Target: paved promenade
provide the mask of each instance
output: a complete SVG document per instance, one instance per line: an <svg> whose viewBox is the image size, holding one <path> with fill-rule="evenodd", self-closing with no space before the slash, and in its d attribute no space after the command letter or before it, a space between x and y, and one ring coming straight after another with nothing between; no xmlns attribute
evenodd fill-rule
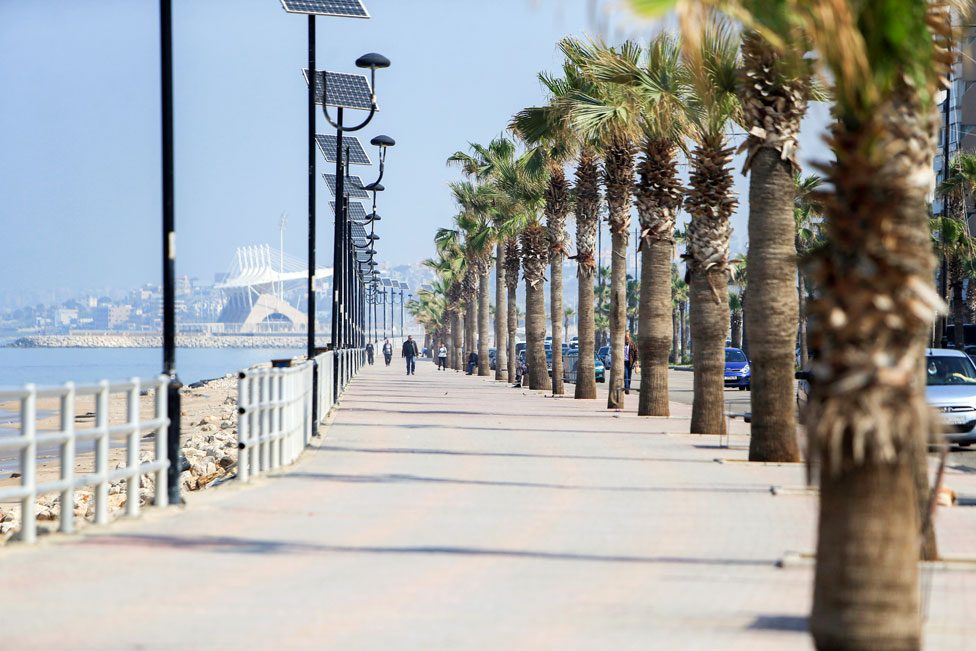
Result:
<svg viewBox="0 0 976 651"><path fill-rule="evenodd" d="M626 412L608 413L602 402L573 401L432 368L426 361L408 378L396 358L393 367L370 366L354 381L325 437L294 466L246 486L226 485L191 496L188 508L161 510L78 537L56 537L33 548L17 546L0 551L2 586L0 647L12 649L301 648L362 649L811 649L805 619L811 603L811 567L775 567L787 551L812 552L815 541L816 497L806 490L804 466L746 464L746 425L736 422L730 448L720 447L718 437L686 435L690 406L674 403L672 419L637 418L633 393ZM928 570L927 649L970 649L976 572ZM976 509L956 507L939 513L939 535L943 553L976 555ZM976 470L956 466L948 481L976 492Z"/></svg>

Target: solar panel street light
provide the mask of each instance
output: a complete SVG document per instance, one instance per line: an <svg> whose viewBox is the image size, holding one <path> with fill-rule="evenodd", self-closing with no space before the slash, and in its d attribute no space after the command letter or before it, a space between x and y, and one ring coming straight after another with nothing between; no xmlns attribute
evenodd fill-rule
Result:
<svg viewBox="0 0 976 651"><path fill-rule="evenodd" d="M372 165L372 162L359 140L354 136L347 135L343 137L343 145L344 151L348 148L348 159L345 161L349 164L364 165ZM335 135L323 134L316 135L316 142L322 154L328 163L338 163L336 152L337 138Z"/></svg>
<svg viewBox="0 0 976 651"><path fill-rule="evenodd" d="M347 219L361 223L368 220L367 215L361 202L349 202L347 208ZM335 214L336 206L336 202L330 200L329 204Z"/></svg>
<svg viewBox="0 0 976 651"><path fill-rule="evenodd" d="M363 4L360 0L281 0L285 11L291 13L368 19L370 16Z"/></svg>
<svg viewBox="0 0 976 651"><path fill-rule="evenodd" d="M365 75L344 73L331 71L316 71L315 77L315 104L323 105L323 91L325 95L325 106L362 110L379 111L378 106L374 103L375 98ZM307 84L308 82L308 69L302 69Z"/></svg>
<svg viewBox="0 0 976 651"><path fill-rule="evenodd" d="M316 265L315 247L316 237L316 202L315 189L316 163L314 150L316 145L315 124L315 84L307 84L308 130L308 282L307 291L308 303L307 356L313 360L315 352L315 301L314 272ZM281 0L283 8L290 13L307 14L307 41L308 61L307 70L315 70L316 35L315 30L315 16L320 15L337 17L370 18L361 0ZM337 283L336 273L340 273L339 259L334 256L333 261L334 298L341 285ZM337 340L335 299L333 301L333 317L332 340L335 349ZM318 421L318 401L313 399L311 416L316 428ZM317 392L317 373L313 373L313 393ZM334 356L336 367L333 371L338 371L338 356ZM338 397L337 384L333 399ZM341 187L338 196L344 196Z"/></svg>
<svg viewBox="0 0 976 651"><path fill-rule="evenodd" d="M347 178L353 179L354 184L344 184L344 191L346 196L352 198L369 198L368 192L364 189L360 187L357 183L361 185L361 178L358 176L352 176ZM335 174L322 174L333 196L335 196L336 188L336 181Z"/></svg>

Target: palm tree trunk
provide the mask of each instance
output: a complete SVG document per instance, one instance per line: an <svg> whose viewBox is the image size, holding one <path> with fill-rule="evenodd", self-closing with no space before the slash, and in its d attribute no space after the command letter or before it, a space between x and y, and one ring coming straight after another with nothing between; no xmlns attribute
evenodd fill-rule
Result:
<svg viewBox="0 0 976 651"><path fill-rule="evenodd" d="M596 158L590 151L584 150L579 154L576 172L576 200L578 287L577 323L579 350L574 399L596 399L595 362L594 275L596 269L594 254L596 245L599 207L599 172Z"/></svg>
<svg viewBox="0 0 976 651"><path fill-rule="evenodd" d="M752 388L751 413L750 461L791 462L799 460L794 393L795 348L798 319L798 301L794 290L796 273L795 226L793 215L793 174L789 162L782 159L776 149L765 147L756 151L751 163L749 201L749 243L747 266L750 279L745 291L748 309L762 315L761 319L748 319L746 335L750 346L751 384Z"/></svg>
<svg viewBox="0 0 976 651"><path fill-rule="evenodd" d="M690 290L690 330L692 342L694 398L690 428L691 433L723 434L727 430L724 410L724 371L725 361L724 344L729 322L729 310L727 300L720 299L727 293L727 277L724 270L692 272Z"/></svg>
<svg viewBox="0 0 976 651"><path fill-rule="evenodd" d="M459 307L458 311L454 314L454 326L455 330L454 341L455 345L454 354L454 364L453 368L457 371L461 371L463 367L463 342L464 330L463 323L462 308Z"/></svg>
<svg viewBox="0 0 976 651"><path fill-rule="evenodd" d="M690 356L690 347L691 335L689 329L689 324L688 305L687 301L681 301L679 307L681 330L681 355L679 363L683 363L684 360ZM690 286L687 288L690 290Z"/></svg>
<svg viewBox="0 0 976 651"><path fill-rule="evenodd" d="M496 370L495 377L496 381L505 381L509 380L508 364L507 326L508 322L507 305L507 291L505 273L505 252L501 237L496 244L496 294L495 303L496 307L495 328Z"/></svg>
<svg viewBox="0 0 976 651"><path fill-rule="evenodd" d="M552 329L552 370L551 383L553 395L560 395L564 393L562 353L563 330L562 332L563 304L562 253L560 252L550 262L550 306Z"/></svg>
<svg viewBox="0 0 976 651"><path fill-rule="evenodd" d="M808 351L807 332L806 313L806 295L805 280L802 272L799 272L797 276L798 280L797 284L798 304L798 330L800 365L801 370L807 368L809 354Z"/></svg>
<svg viewBox="0 0 976 651"><path fill-rule="evenodd" d="M487 377L491 376L489 354L489 327L490 305L490 266L486 266L480 278L479 289L478 322L478 376Z"/></svg>
<svg viewBox="0 0 976 651"><path fill-rule="evenodd" d="M952 298L953 332L953 341L955 350L964 350L965 344L965 334L964 330L965 316L965 304L963 300L963 286L962 263L957 255L949 262Z"/></svg>
<svg viewBox="0 0 976 651"><path fill-rule="evenodd" d="M624 339L626 328L626 254L628 237L626 233L614 232L612 236L611 289L609 322L610 334L611 364L607 408L612 409L624 409Z"/></svg>
<svg viewBox="0 0 976 651"><path fill-rule="evenodd" d="M742 312L731 312L730 316L731 322L731 333L730 337L731 341L731 347L742 349Z"/></svg>
<svg viewBox="0 0 976 651"><path fill-rule="evenodd" d="M669 359L669 364L676 364L680 362L679 355L680 355L679 346L680 328L678 318L678 309L676 305L673 305L671 317L672 325L672 337L670 354ZM644 346L642 342L641 346L643 351Z"/></svg>
<svg viewBox="0 0 976 651"><path fill-rule="evenodd" d="M508 330L508 376L511 381L515 381L516 375L515 366L517 362L516 350L518 321L517 308L517 296L516 287L510 285L508 289L507 302L508 300L508 320L507 324Z"/></svg>
<svg viewBox="0 0 976 651"><path fill-rule="evenodd" d="M546 335L544 281L546 262L549 258L545 230L539 224L530 224L521 232L521 243L522 263L526 284L525 330L526 336L526 357L529 373L529 388L549 390L551 386L545 355L545 339Z"/></svg>
<svg viewBox="0 0 976 651"><path fill-rule="evenodd" d="M464 323L465 333L465 341L463 361L463 368L467 372L468 359L469 353L477 351L478 300L478 294L476 290L466 301L466 306Z"/></svg>
<svg viewBox="0 0 976 651"><path fill-rule="evenodd" d="M641 375L638 415L669 416L668 358L672 348L676 349L675 327L676 313L672 306L670 287L670 267L672 247L670 242L663 240L645 240L642 247L641 266L641 285L639 311L638 346L640 357Z"/></svg>

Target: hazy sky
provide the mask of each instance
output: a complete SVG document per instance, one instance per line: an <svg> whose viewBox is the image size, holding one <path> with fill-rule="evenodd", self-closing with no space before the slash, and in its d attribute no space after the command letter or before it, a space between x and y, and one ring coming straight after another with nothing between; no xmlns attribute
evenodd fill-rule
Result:
<svg viewBox="0 0 976 651"><path fill-rule="evenodd" d="M158 2L154 0L0 0L0 292L61 287L133 286L161 280L161 248ZM389 154L380 205L379 258L394 264L412 263L432 254L432 232L455 214L445 185L458 174L443 163L448 155L472 141L486 142L503 130L513 112L544 100L535 73L560 66L555 42L565 34L593 31L585 0L364 0L373 19L317 18L317 67L355 73L354 59L373 50L390 57L393 67L377 72L378 115L358 136L363 141L384 132L398 141ZM177 247L177 272L210 281L214 272L226 270L237 246L266 243L277 246L280 215L286 212L285 252L304 259L307 244L306 87L300 70L307 64L306 17L284 13L279 0L173 0ZM320 267L330 263L332 223L328 187L320 180L318 195ZM807 155L825 156L814 129L803 137ZM745 234L745 196L732 243L741 250ZM317 172L335 171L319 156ZM376 169L355 168L370 180ZM320 116L318 132L332 132ZM740 176L737 188L744 196L747 187Z"/></svg>

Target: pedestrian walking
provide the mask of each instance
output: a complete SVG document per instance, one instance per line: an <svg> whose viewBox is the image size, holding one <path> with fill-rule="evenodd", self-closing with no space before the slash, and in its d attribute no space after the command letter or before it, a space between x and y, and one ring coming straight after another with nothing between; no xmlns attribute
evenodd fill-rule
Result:
<svg viewBox="0 0 976 651"><path fill-rule="evenodd" d="M387 367L391 364L393 349L391 342L387 338L382 348L385 360L385 364Z"/></svg>
<svg viewBox="0 0 976 651"><path fill-rule="evenodd" d="M367 355L368 364L373 366L374 362L374 348L372 342L367 342L365 350Z"/></svg>
<svg viewBox="0 0 976 651"><path fill-rule="evenodd" d="M401 354L406 360L406 369L407 375L411 375L415 374L415 358L419 352L416 342L413 340L412 336L408 336L402 347Z"/></svg>
<svg viewBox="0 0 976 651"><path fill-rule="evenodd" d="M478 364L478 354L473 351L469 353L468 360L468 369L467 374L472 376L474 370Z"/></svg>
<svg viewBox="0 0 976 651"><path fill-rule="evenodd" d="M632 342L630 335L626 332L625 337L623 356L624 358L624 384L625 394L629 394L633 367L638 366L639 352L636 344Z"/></svg>
<svg viewBox="0 0 976 651"><path fill-rule="evenodd" d="M447 350L446 346L442 343L438 350L437 364L438 362L438 370L446 370L447 354Z"/></svg>

